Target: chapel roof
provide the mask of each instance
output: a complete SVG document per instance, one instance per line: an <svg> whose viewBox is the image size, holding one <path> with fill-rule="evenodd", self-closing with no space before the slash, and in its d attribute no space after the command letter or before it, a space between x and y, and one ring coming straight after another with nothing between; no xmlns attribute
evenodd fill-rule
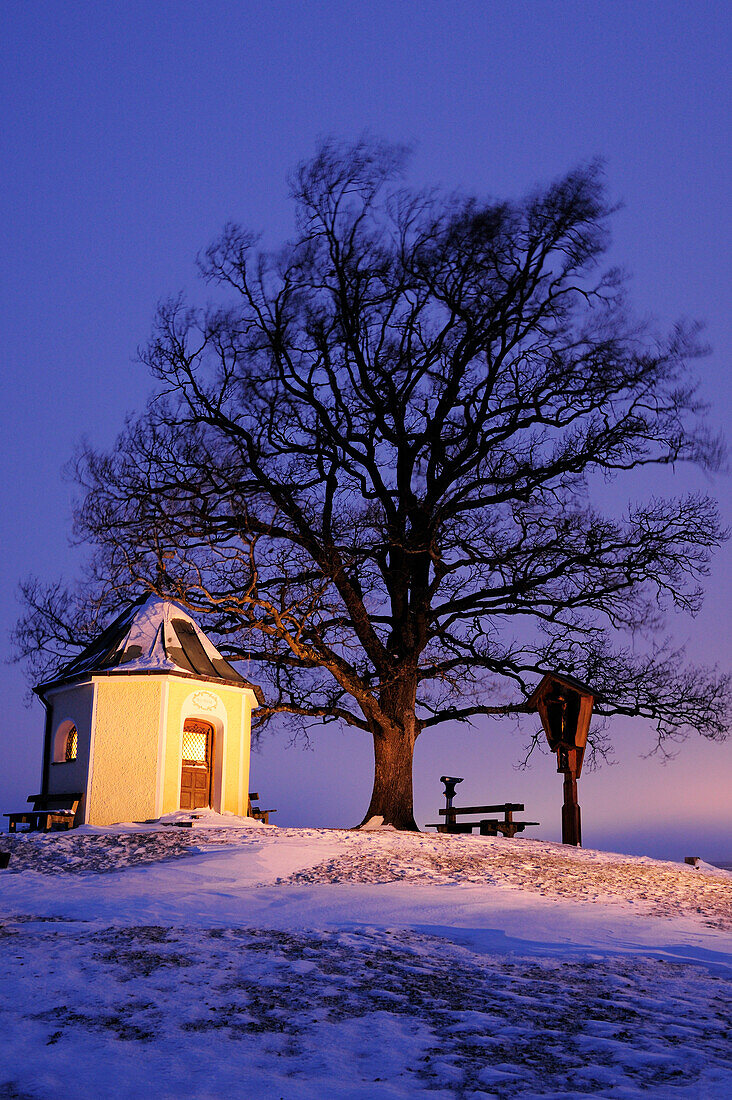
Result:
<svg viewBox="0 0 732 1100"><path fill-rule="evenodd" d="M143 597L129 606L82 652L59 670L52 680L39 685L35 690L39 693L52 685L71 682L98 673L170 673L199 679L216 680L252 689L259 701L263 702L261 689L247 682L221 654L187 611L178 603L155 596Z"/></svg>

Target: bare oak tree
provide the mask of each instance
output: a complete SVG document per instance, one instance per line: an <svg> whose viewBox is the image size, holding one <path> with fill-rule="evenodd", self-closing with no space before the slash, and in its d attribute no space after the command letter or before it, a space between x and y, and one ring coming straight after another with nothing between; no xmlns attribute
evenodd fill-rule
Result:
<svg viewBox="0 0 732 1100"><path fill-rule="evenodd" d="M84 493L76 519L78 535L96 547L90 575L78 591L27 583L27 614L16 630L20 653L59 660L90 635L123 594L168 594L202 617L228 657L254 662L269 694L259 718L284 713L301 722L337 720L373 737L376 778L364 821L377 814L400 829L413 829L412 762L415 741L425 728L486 715L519 715L541 671L553 669L577 675L599 691L598 713L641 716L655 724L659 744L694 730L709 738L725 736L728 678L689 666L659 633L669 607L695 612L710 553L723 537L713 501L698 495L636 503L621 516L601 512L603 480L640 467L687 462L714 469L721 461L720 443L706 432L687 363L699 353L695 333L680 326L663 340L629 318L619 273L601 271L609 209L598 166L584 167L519 203L410 192L401 185L403 151L367 141L345 148L329 142L293 176L297 236L276 254L259 251L255 237L232 224L199 261L203 278L219 295L219 305L196 309L177 299L161 306L153 338L142 356L161 385L145 415L129 423L110 454L84 449L75 466Z"/></svg>

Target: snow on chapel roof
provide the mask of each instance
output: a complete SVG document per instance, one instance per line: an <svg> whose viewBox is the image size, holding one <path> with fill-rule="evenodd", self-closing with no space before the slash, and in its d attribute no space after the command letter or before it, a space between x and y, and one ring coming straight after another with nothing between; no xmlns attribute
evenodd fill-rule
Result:
<svg viewBox="0 0 732 1100"><path fill-rule="evenodd" d="M187 611L177 603L154 596L142 598L130 606L102 632L96 640L57 673L52 680L40 685L36 691L57 683L72 681L96 673L166 672L229 682L244 687L251 687L262 703L260 689L248 683L221 654Z"/></svg>

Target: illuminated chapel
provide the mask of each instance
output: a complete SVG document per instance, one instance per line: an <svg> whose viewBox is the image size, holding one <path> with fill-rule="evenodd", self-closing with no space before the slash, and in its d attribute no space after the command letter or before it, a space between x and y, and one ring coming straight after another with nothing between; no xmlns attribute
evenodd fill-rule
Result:
<svg viewBox="0 0 732 1100"><path fill-rule="evenodd" d="M157 597L143 598L126 609L91 645L50 680L33 689L47 708L42 773L42 794L83 793L75 824L107 825L115 822L151 820L174 811L209 807L218 812L247 814L252 712L263 700L261 689L245 681L180 605Z"/></svg>

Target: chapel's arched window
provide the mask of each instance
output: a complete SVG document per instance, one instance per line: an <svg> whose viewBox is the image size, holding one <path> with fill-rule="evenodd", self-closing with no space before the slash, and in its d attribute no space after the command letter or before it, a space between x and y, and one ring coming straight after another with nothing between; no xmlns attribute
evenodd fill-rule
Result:
<svg viewBox="0 0 732 1100"><path fill-rule="evenodd" d="M64 756L65 762L70 762L76 760L78 748L78 733L75 725L72 725L66 736Z"/></svg>
<svg viewBox="0 0 732 1100"><path fill-rule="evenodd" d="M54 736L52 750L52 759L54 763L59 764L76 761L78 754L79 740L77 727L72 720L66 718L57 728Z"/></svg>

